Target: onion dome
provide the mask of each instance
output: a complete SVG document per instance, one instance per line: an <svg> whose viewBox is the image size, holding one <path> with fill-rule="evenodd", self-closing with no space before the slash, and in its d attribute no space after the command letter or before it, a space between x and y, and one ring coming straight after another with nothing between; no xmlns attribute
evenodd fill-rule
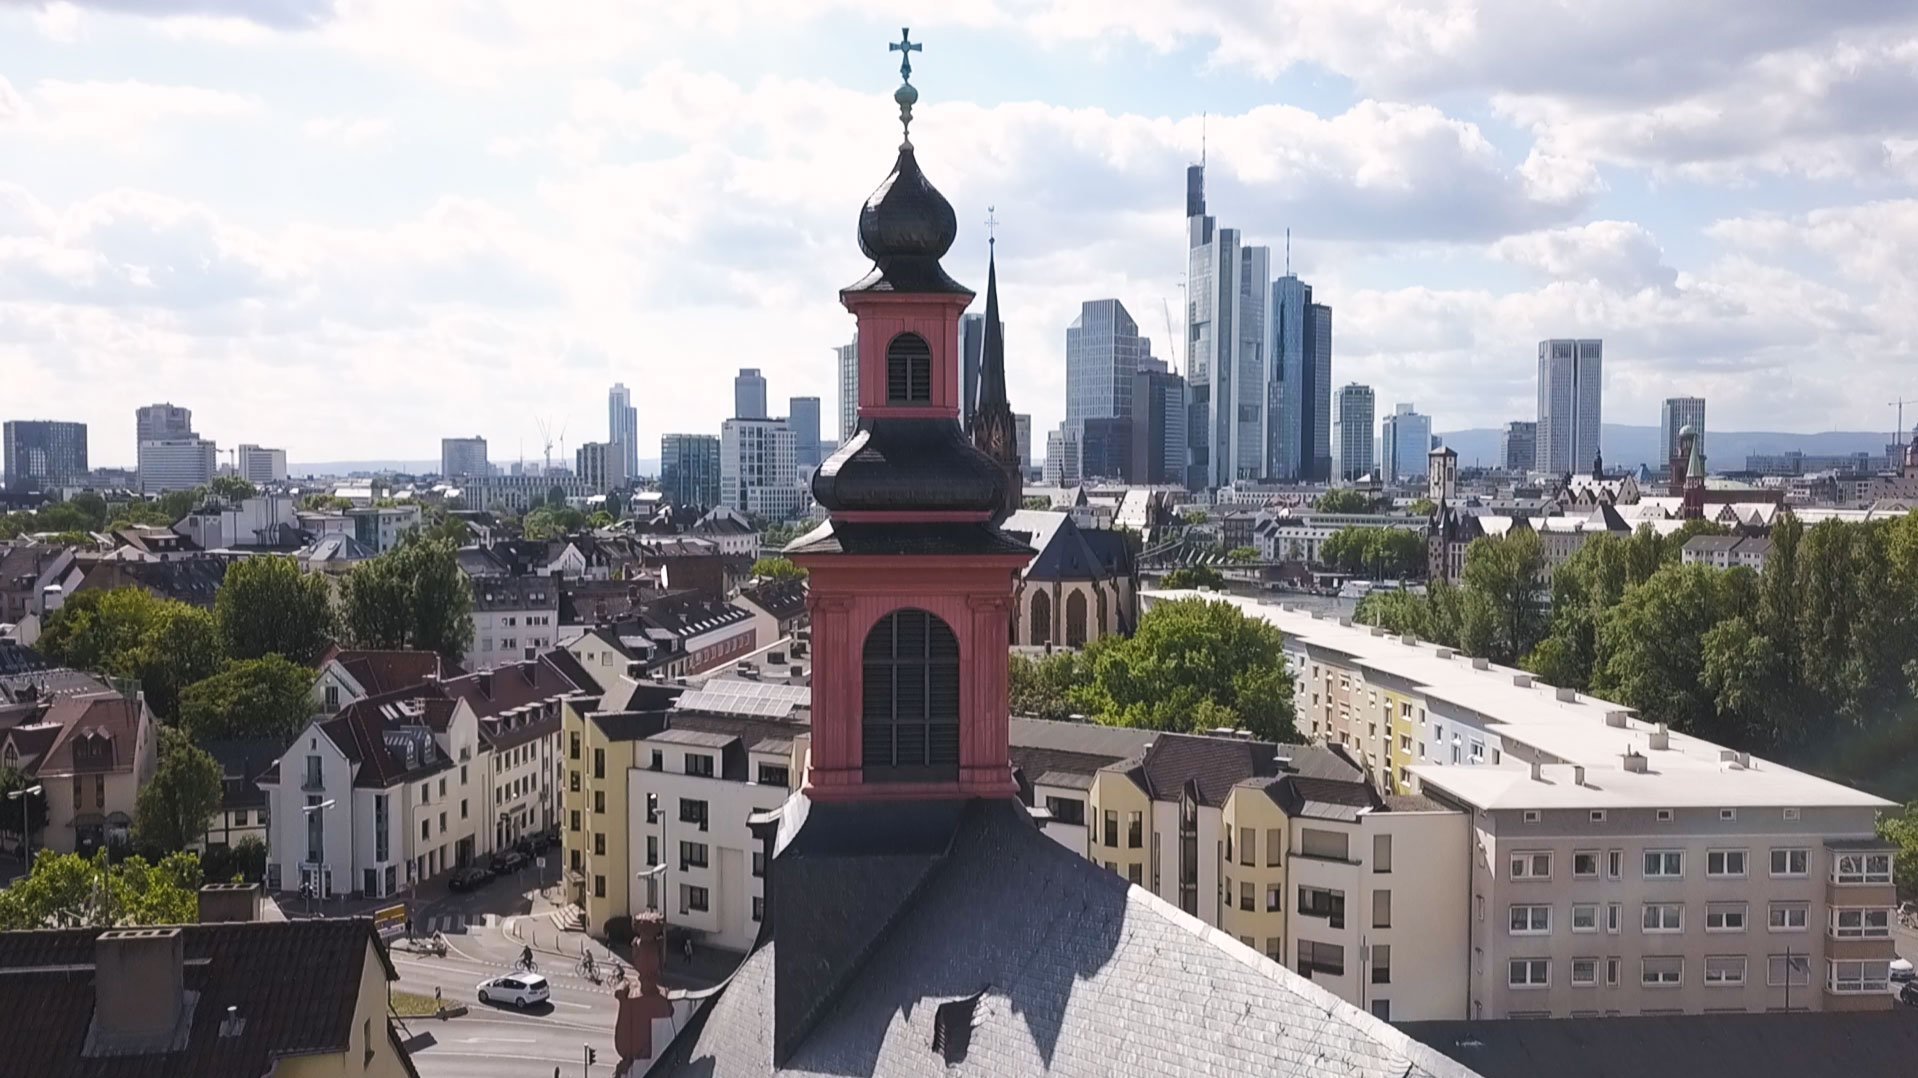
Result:
<svg viewBox="0 0 1918 1078"><path fill-rule="evenodd" d="M846 291L884 291L939 294L970 294L970 290L947 276L939 261L957 238L956 216L950 203L920 171L911 144L902 145L894 169L861 208L858 226L859 247L874 263L874 270Z"/></svg>
<svg viewBox="0 0 1918 1078"><path fill-rule="evenodd" d="M898 418L865 419L860 430L819 468L812 480L814 499L830 513L871 511L933 513L998 511L1005 497L1007 477L996 463L974 448L956 422Z"/></svg>

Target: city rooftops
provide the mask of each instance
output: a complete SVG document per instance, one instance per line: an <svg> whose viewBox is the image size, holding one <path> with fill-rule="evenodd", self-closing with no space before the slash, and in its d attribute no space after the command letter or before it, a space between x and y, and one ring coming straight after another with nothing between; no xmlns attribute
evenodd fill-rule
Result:
<svg viewBox="0 0 1918 1078"><path fill-rule="evenodd" d="M1450 723L1460 712L1476 717L1475 725L1504 742L1500 762L1471 765L1420 764L1410 768L1423 784L1481 808L1720 807L1891 807L1885 799L1646 721L1624 705L1544 683L1525 671L1464 656L1449 648L1407 639L1366 626L1245 598L1207 593L1152 591L1148 599L1198 596L1228 602L1282 630L1291 648L1322 649L1365 673L1381 675L1423 697L1433 720ZM1527 756L1543 761L1535 780ZM1574 768L1583 768L1585 782L1578 784Z"/></svg>

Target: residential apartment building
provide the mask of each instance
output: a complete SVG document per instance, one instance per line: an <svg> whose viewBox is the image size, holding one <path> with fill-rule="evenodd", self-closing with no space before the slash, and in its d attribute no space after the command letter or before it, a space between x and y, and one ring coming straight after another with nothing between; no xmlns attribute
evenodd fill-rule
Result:
<svg viewBox="0 0 1918 1078"><path fill-rule="evenodd" d="M1599 452L1602 417L1602 341L1594 339L1552 339L1539 342L1538 353L1536 455L1533 469L1555 476L1586 470Z"/></svg>
<svg viewBox="0 0 1918 1078"><path fill-rule="evenodd" d="M1333 480L1335 484L1349 484L1374 474L1374 394L1371 387L1354 383L1342 387L1337 394L1333 439L1337 454L1337 468Z"/></svg>
<svg viewBox="0 0 1918 1078"><path fill-rule="evenodd" d="M1469 865L1469 906L1451 931L1465 940L1470 965L1451 974L1466 981L1472 1018L1884 1008L1891 1004L1886 992L1896 900L1890 881L1895 852L1874 834L1877 812L1894 806L1879 798L1646 722L1618 704L1540 682L1527 673L1342 621L1239 598L1225 600L1281 629L1295 677L1300 734L1343 747L1362 767L1468 819L1470 835L1450 847Z"/></svg>
<svg viewBox="0 0 1918 1078"><path fill-rule="evenodd" d="M79 484L89 472L87 426L83 423L42 420L9 420L0 427L0 448L4 448L3 458L7 490L16 492L49 491Z"/></svg>
<svg viewBox="0 0 1918 1078"><path fill-rule="evenodd" d="M528 660L557 645L561 582L556 576L529 575L475 578L472 582L473 645L465 660L473 670L483 670Z"/></svg>
<svg viewBox="0 0 1918 1078"><path fill-rule="evenodd" d="M461 495L469 509L503 511L522 514L537 506L547 503L556 488L570 504L584 505L586 500L599 492L577 476L557 472L546 474L474 474L463 477L458 485Z"/></svg>
<svg viewBox="0 0 1918 1078"><path fill-rule="evenodd" d="M47 821L35 845L61 853L88 853L107 845L125 845L130 841L139 789L151 779L157 766L155 722L141 694L119 691L90 675L61 670L16 676L0 687L0 770L15 771L42 787ZM19 812L18 802L5 805Z"/></svg>
<svg viewBox="0 0 1918 1078"><path fill-rule="evenodd" d="M489 476L492 471L488 458L488 448L486 439L479 436L443 438L441 442L441 476L446 479Z"/></svg>
<svg viewBox="0 0 1918 1078"><path fill-rule="evenodd" d="M795 446L792 430L785 418L732 418L722 424L720 455L720 504L757 517L774 520L790 519L803 513L808 496L797 480Z"/></svg>
<svg viewBox="0 0 1918 1078"><path fill-rule="evenodd" d="M1323 543L1346 528L1394 528L1416 532L1423 536L1430 525L1424 517L1381 514L1330 513L1303 507L1289 507L1263 511L1256 516L1252 531L1252 545L1257 547L1264 561L1292 561L1321 564Z"/></svg>
<svg viewBox="0 0 1918 1078"><path fill-rule="evenodd" d="M592 442L579 446L575 453L576 466L575 473L579 480L594 491L603 494L623 489L627 486L631 476L626 467L624 445L616 442Z"/></svg>
<svg viewBox="0 0 1918 1078"><path fill-rule="evenodd" d="M660 490L674 506L685 508L710 508L720 504L720 438L710 435L688 434L667 434L662 437Z"/></svg>
<svg viewBox="0 0 1918 1078"><path fill-rule="evenodd" d="M142 494L158 494L178 490L188 490L208 484L217 472L217 451L214 442L192 436L142 441L138 447L138 475Z"/></svg>
<svg viewBox="0 0 1918 1078"><path fill-rule="evenodd" d="M250 444L241 444L236 451L236 470L240 476L257 487L286 481L287 476L287 458L285 449L268 448Z"/></svg>
<svg viewBox="0 0 1918 1078"><path fill-rule="evenodd" d="M1681 551L1682 564L1705 564L1724 570L1735 566L1749 568L1755 572L1762 571L1768 559L1772 541L1766 537L1728 535L1724 536L1695 536L1687 541Z"/></svg>

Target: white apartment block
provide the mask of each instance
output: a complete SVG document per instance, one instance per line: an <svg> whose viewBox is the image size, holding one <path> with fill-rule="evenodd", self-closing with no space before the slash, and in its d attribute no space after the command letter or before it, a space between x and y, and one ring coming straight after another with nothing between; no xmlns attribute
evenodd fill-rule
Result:
<svg viewBox="0 0 1918 1078"><path fill-rule="evenodd" d="M384 553L396 547L404 533L420 527L422 519L420 507L416 504L397 506L353 508L344 511L352 526L352 534L356 540L377 553Z"/></svg>
<svg viewBox="0 0 1918 1078"><path fill-rule="evenodd" d="M557 644L559 628L559 579L541 575L537 576L473 578L473 642L464 662L475 671L531 660Z"/></svg>
<svg viewBox="0 0 1918 1078"><path fill-rule="evenodd" d="M1254 542L1262 559L1303 561L1314 564L1320 563L1323 544L1334 535L1347 528L1397 528L1425 535L1430 522L1424 517L1369 514L1327 513L1301 507L1288 507L1261 513L1254 525Z"/></svg>
<svg viewBox="0 0 1918 1078"><path fill-rule="evenodd" d="M217 450L213 442L195 436L140 441L138 448L138 477L142 493L157 494L178 490L189 490L210 483L217 470Z"/></svg>
<svg viewBox="0 0 1918 1078"><path fill-rule="evenodd" d="M267 448L249 444L240 444L236 454L236 470L240 476L257 487L285 481L287 477L287 458L285 449Z"/></svg>
<svg viewBox="0 0 1918 1078"><path fill-rule="evenodd" d="M792 430L785 418L733 418L722 423L720 473L720 502L738 511L766 519L785 520L800 516L807 504L807 492L797 481L796 450Z"/></svg>
<svg viewBox="0 0 1918 1078"><path fill-rule="evenodd" d="M1451 930L1470 962L1449 977L1468 986L1469 1018L1872 1009L1891 1005L1886 992L1896 900L1891 880L1894 852L1874 835L1877 812L1894 806L1882 799L1646 722L1620 705L1537 681L1530 674L1342 621L1237 597L1223 599L1283 630L1295 674L1300 734L1344 746L1376 777L1388 777L1468 820L1469 838L1456 844L1471 874ZM1174 593L1146 593L1147 604Z"/></svg>
<svg viewBox="0 0 1918 1078"><path fill-rule="evenodd" d="M625 488L632 477L626 472L625 447L619 442L596 442L583 444L575 451L576 474L582 482L598 493L608 493Z"/></svg>

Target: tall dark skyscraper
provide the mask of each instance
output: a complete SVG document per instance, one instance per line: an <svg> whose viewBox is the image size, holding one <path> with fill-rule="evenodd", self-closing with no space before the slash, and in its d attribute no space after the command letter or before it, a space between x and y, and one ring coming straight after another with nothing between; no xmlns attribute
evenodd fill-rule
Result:
<svg viewBox="0 0 1918 1078"><path fill-rule="evenodd" d="M1135 373L1131 398L1132 404L1129 466L1123 477L1126 483L1144 485L1184 485L1187 444L1186 383L1180 375L1143 366Z"/></svg>
<svg viewBox="0 0 1918 1078"><path fill-rule="evenodd" d="M719 504L721 468L720 464L721 446L718 436L698 434L667 434L662 437L660 489L675 506L690 508L711 508Z"/></svg>
<svg viewBox="0 0 1918 1078"><path fill-rule="evenodd" d="M800 472L807 476L821 463L820 446L821 400L817 397L795 397L789 399L788 421L795 443L795 459Z"/></svg>
<svg viewBox="0 0 1918 1078"><path fill-rule="evenodd" d="M88 471L88 431L85 423L42 420L19 420L5 422L2 438L7 489L14 492L44 491L81 482Z"/></svg>
<svg viewBox="0 0 1918 1078"><path fill-rule="evenodd" d="M1271 352L1276 368L1277 422L1273 424L1274 436L1270 451L1272 477L1279 479L1322 481L1330 478L1332 467L1331 307L1313 302L1312 288L1289 271L1271 285Z"/></svg>
<svg viewBox="0 0 1918 1078"><path fill-rule="evenodd" d="M1189 430L1188 485L1195 489L1209 489L1266 478L1272 410L1268 364L1269 248L1241 244L1239 230L1221 227L1205 210L1202 166L1193 166L1187 177L1188 245L1186 343L1190 414L1195 418L1200 405L1207 415L1196 431Z"/></svg>
<svg viewBox="0 0 1918 1078"><path fill-rule="evenodd" d="M735 380L735 413L733 418L756 419L768 418L767 403L767 381L758 369L744 368L739 370Z"/></svg>
<svg viewBox="0 0 1918 1078"><path fill-rule="evenodd" d="M1538 351L1536 470L1556 476L1588 470L1599 453L1602 418L1602 341L1595 339L1550 339L1539 342Z"/></svg>

